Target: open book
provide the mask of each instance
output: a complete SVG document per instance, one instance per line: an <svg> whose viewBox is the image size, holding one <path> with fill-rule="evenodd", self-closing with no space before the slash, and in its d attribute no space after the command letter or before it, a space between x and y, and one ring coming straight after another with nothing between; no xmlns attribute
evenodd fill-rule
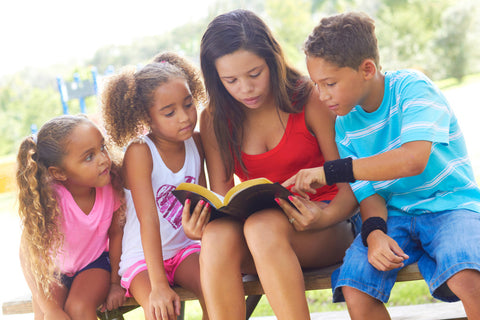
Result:
<svg viewBox="0 0 480 320"><path fill-rule="evenodd" d="M190 183L182 183L172 192L179 201L184 204L187 198L191 200L191 209L192 213L199 201L202 200L209 202L212 207L211 220L223 216L228 215L242 219L246 219L250 215L260 210L279 206L273 199L280 198L288 200L288 196L293 194L279 183L274 183L265 178L258 178L256 179L248 180L238 184L231 188L227 193L224 198L202 186Z"/></svg>

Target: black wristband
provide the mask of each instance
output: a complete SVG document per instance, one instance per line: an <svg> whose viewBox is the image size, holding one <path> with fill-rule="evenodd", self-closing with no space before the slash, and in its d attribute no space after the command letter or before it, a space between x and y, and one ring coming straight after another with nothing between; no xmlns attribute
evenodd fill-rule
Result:
<svg viewBox="0 0 480 320"><path fill-rule="evenodd" d="M365 247L368 247L367 239L370 233L375 230L380 230L384 232L386 235L387 231L387 225L384 219L380 217L371 217L362 223L361 233L362 241Z"/></svg>
<svg viewBox="0 0 480 320"><path fill-rule="evenodd" d="M347 182L354 182L356 181L353 174L352 158L348 157L350 158L339 159L331 161L324 162L324 167L325 177L327 185L332 185L336 183Z"/></svg>

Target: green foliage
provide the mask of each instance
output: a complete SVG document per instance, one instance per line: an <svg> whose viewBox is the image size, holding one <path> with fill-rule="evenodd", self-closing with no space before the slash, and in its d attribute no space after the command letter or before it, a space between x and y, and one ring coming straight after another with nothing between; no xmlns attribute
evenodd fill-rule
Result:
<svg viewBox="0 0 480 320"><path fill-rule="evenodd" d="M2 138L0 145L0 155L5 155L15 153L18 144L22 138L31 133L31 125L39 126L53 116L61 113L61 105L59 96L52 88L42 89L33 87L20 79L19 77L14 77L5 85L0 87L0 119L8 119L8 121L0 121L0 135Z"/></svg>
<svg viewBox="0 0 480 320"><path fill-rule="evenodd" d="M269 18L266 22L272 30L283 49L284 53L291 64L297 68L306 72L304 53L302 49L303 43L306 38L313 28L314 24L311 18L311 1L307 0L285 0L281 1L271 0L266 0L266 7L267 15Z"/></svg>
<svg viewBox="0 0 480 320"><path fill-rule="evenodd" d="M105 72L110 65L117 69L129 65L147 64L156 54L165 51L174 51L182 53L187 57L195 61L198 60L201 35L206 26L207 21L197 21L183 25L163 34L156 36L152 36L138 39L127 45L107 45L97 50L94 56L89 62L89 64L96 66L101 73Z"/></svg>
<svg viewBox="0 0 480 320"><path fill-rule="evenodd" d="M442 14L442 26L439 30L436 42L438 54L439 65L443 66L442 70L446 71L443 75L453 77L460 80L468 73L467 69L469 61L471 47L468 41L468 35L467 30L470 30L475 16L476 11L472 4L467 1L461 1L450 7Z"/></svg>
<svg viewBox="0 0 480 320"><path fill-rule="evenodd" d="M479 2L472 0L438 0L434 1L414 0L269 0L217 0L208 9L208 15L195 21L188 21L183 25L170 30L159 31L158 35L135 39L131 44L117 45L106 45L98 49L92 57L82 63L76 62L66 66L57 65L41 69L28 68L7 79L0 79L0 114L4 120L0 125L0 155L15 151L15 146L19 140L29 133L31 124L41 125L48 119L61 113L61 102L54 78L60 74L69 82L77 71L81 78L90 78L91 65L97 67L100 76L112 65L116 71L126 65L142 65L147 63L158 53L164 51L178 51L198 64L200 39L209 21L218 14L238 8L251 9L264 19L271 28L283 49L288 61L302 71L306 72L302 47L304 41L321 17L339 12L350 10L365 11L375 19L383 70L406 68L419 68L434 80L454 77L461 81L466 74L480 72L480 27ZM97 112L98 101L94 98L87 98L87 112ZM71 114L79 112L78 102L69 102Z"/></svg>
<svg viewBox="0 0 480 320"><path fill-rule="evenodd" d="M46 86L36 86L18 75L8 79L0 87L0 119L8 119L8 121L0 121L0 156L16 153L18 145L23 138L30 134L32 130L32 126L39 128L48 120L63 113L61 99L54 80ZM93 113L97 112L97 104L96 97L89 97L85 99L87 108L87 113ZM78 100L69 101L69 114L81 113ZM91 77L90 68L74 70L82 74L81 78ZM67 77L66 81L70 81Z"/></svg>
<svg viewBox="0 0 480 320"><path fill-rule="evenodd" d="M420 69L432 77L434 66L431 59L434 48L434 39L436 30L440 28L441 22L440 18L441 14L449 4L450 0L443 0L433 3L420 0L409 0L396 2L385 1L385 4L379 8L376 17L376 31L380 49L381 63L386 70L405 68L415 68Z"/></svg>

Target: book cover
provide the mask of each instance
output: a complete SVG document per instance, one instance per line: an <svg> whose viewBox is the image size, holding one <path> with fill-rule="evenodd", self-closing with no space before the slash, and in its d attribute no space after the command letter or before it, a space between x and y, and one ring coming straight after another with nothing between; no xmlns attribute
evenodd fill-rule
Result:
<svg viewBox="0 0 480 320"><path fill-rule="evenodd" d="M224 198L209 190L197 184L186 183L182 183L172 192L179 201L184 204L187 198L191 200L191 209L192 213L199 200L203 200L208 202L212 205L211 220L227 215L241 219L245 219L250 215L260 210L279 206L274 199L281 198L288 200L288 196L293 194L279 183L274 183L265 178L259 178L245 181L235 186L228 191Z"/></svg>

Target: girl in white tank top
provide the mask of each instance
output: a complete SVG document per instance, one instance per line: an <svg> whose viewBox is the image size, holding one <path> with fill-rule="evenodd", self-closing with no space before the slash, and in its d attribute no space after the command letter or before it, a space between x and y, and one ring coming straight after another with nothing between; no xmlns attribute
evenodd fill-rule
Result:
<svg viewBox="0 0 480 320"><path fill-rule="evenodd" d="M206 180L203 168L203 151L198 133L194 131L197 119L196 104L204 102L205 97L203 85L196 70L184 59L174 53L165 53L157 56L153 62L138 70L127 70L115 76L107 85L104 92L104 115L107 132L118 146L126 148L123 164L124 183L127 209L119 273L122 277L122 285L127 291L143 307L146 319L174 319L180 312L180 299L170 285L177 284L192 291L198 296L204 312L204 319L208 319L201 290L199 271L199 242L187 238L182 227L182 206L170 192L182 182L197 183L206 187Z"/></svg>

